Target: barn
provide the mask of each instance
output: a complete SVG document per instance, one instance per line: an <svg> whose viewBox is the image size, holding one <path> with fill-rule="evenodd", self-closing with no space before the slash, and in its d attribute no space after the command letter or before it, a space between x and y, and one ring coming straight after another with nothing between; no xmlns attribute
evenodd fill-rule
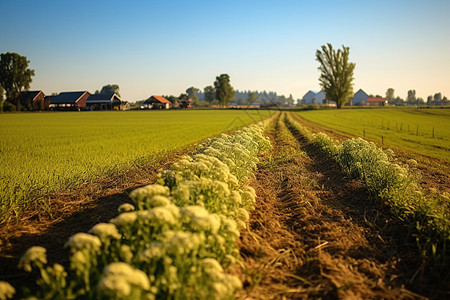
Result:
<svg viewBox="0 0 450 300"><path fill-rule="evenodd" d="M31 110L45 110L49 108L49 104L48 101L46 101L44 93L40 90L36 91L27 91L21 92L21 96L20 99L21 105Z"/></svg>
<svg viewBox="0 0 450 300"><path fill-rule="evenodd" d="M89 110L120 110L121 104L122 104L122 100L116 93L112 92L109 93L95 94L89 96L86 101L86 108Z"/></svg>
<svg viewBox="0 0 450 300"><path fill-rule="evenodd" d="M154 96L154 95L142 103L141 109L169 109L172 103L165 98L161 96Z"/></svg>
<svg viewBox="0 0 450 300"><path fill-rule="evenodd" d="M86 100L92 95L86 91L78 91L76 92L63 92L56 96L50 96L50 110L84 110L86 107Z"/></svg>

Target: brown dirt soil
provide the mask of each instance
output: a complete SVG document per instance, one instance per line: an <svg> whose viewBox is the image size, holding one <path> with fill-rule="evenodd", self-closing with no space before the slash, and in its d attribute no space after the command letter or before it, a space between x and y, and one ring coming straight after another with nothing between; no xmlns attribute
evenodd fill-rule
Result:
<svg viewBox="0 0 450 300"><path fill-rule="evenodd" d="M123 203L130 202L128 195L134 188L154 183L159 170L168 168L170 164L181 156L193 150L189 148L166 156L146 166L136 167L112 177L100 179L93 183L86 184L71 192L61 192L43 195L49 204L48 210L27 210L20 220L1 224L0 237L0 280L5 280L16 286L22 286L28 282L34 281L30 275L18 269L17 265L20 258L27 249L32 246L42 246L46 248L49 262L57 262L67 265L68 253L62 248L69 237L78 232L86 232L96 224L100 222L107 222L118 214L117 209Z"/></svg>
<svg viewBox="0 0 450 300"><path fill-rule="evenodd" d="M369 200L369 196L361 182L348 178L334 162L327 158L300 136L293 136L283 123L279 122L276 129L268 131L274 147L273 153L262 158L260 166L252 183L257 192L257 206L251 216L248 230L242 233L239 243L243 260L243 270L240 275L245 288L237 294L240 299L305 299L309 298L334 299L420 299L427 298L442 299L450 296L448 283L441 280L437 274L420 274L422 262L409 233L409 228L400 221L392 220L386 207L379 207Z"/></svg>

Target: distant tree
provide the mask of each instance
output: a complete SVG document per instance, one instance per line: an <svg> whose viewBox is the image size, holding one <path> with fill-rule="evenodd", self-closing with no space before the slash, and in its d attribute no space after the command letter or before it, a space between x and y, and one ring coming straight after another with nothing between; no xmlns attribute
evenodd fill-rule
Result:
<svg viewBox="0 0 450 300"><path fill-rule="evenodd" d="M179 101L178 97L174 96L170 95L172 96L162 96L166 99L171 102L172 106L172 108L178 108L179 106Z"/></svg>
<svg viewBox="0 0 450 300"><path fill-rule="evenodd" d="M277 97L277 101L276 102L281 105L285 105L287 102L286 97L283 95L281 95Z"/></svg>
<svg viewBox="0 0 450 300"><path fill-rule="evenodd" d="M189 96L187 94L183 93L178 97L178 99L179 107L182 108L186 108L190 105Z"/></svg>
<svg viewBox="0 0 450 300"><path fill-rule="evenodd" d="M191 100L194 105L198 105L199 103L199 99L197 95L197 94L200 90L199 89L194 87L189 87L191 88L186 89L186 92L188 96Z"/></svg>
<svg viewBox="0 0 450 300"><path fill-rule="evenodd" d="M28 90L32 81L32 78L35 74L34 70L28 68L29 62L25 56L22 56L16 53L11 53L9 52L0 54L0 84L6 92L6 99L16 106L20 110L20 94L23 89Z"/></svg>
<svg viewBox="0 0 450 300"><path fill-rule="evenodd" d="M116 84L110 84L103 86L100 92L100 94L109 93L114 93L118 95L120 98L119 86Z"/></svg>
<svg viewBox="0 0 450 300"><path fill-rule="evenodd" d="M291 93L288 98L286 100L288 105L293 105L295 101Z"/></svg>
<svg viewBox="0 0 450 300"><path fill-rule="evenodd" d="M433 96L431 95L430 94L427 98L427 102L425 102L429 105L433 104Z"/></svg>
<svg viewBox="0 0 450 300"><path fill-rule="evenodd" d="M204 92L205 96L204 97L205 101L209 102L210 103L214 101L215 99L215 90L213 86L207 86L204 88Z"/></svg>
<svg viewBox="0 0 450 300"><path fill-rule="evenodd" d="M417 104L416 91L414 90L408 90L407 95L406 102L409 104Z"/></svg>
<svg viewBox="0 0 450 300"><path fill-rule="evenodd" d="M389 103L393 102L394 98L395 100L394 92L395 92L393 88L388 88L386 92L386 99L387 99Z"/></svg>
<svg viewBox="0 0 450 300"><path fill-rule="evenodd" d="M215 80L214 85L216 93L216 98L219 102L221 106L228 106L230 102L233 98L234 100L235 92L233 88L230 83L230 76L227 74L220 74L222 75L216 77L216 82Z"/></svg>
<svg viewBox="0 0 450 300"><path fill-rule="evenodd" d="M322 51L318 50L316 52L316 60L320 63L320 67L318 68L321 72L319 79L320 84L326 95L327 99L336 102L337 108L341 108L342 105L349 101L353 93L353 76L355 67L355 63L349 62L349 47L342 46L342 49L335 50L329 42L326 47L325 45L321 46Z"/></svg>
<svg viewBox="0 0 450 300"><path fill-rule="evenodd" d="M395 105L404 105L404 100L402 98L398 97L396 97L394 101Z"/></svg>
<svg viewBox="0 0 450 300"><path fill-rule="evenodd" d="M257 103L258 96L257 95L255 92L250 92L248 93L247 104L252 104Z"/></svg>
<svg viewBox="0 0 450 300"><path fill-rule="evenodd" d="M97 90L93 93L96 94L100 94L100 92L101 91Z"/></svg>
<svg viewBox="0 0 450 300"><path fill-rule="evenodd" d="M442 99L442 95L440 92L435 94L434 95L433 99L436 105L441 104Z"/></svg>

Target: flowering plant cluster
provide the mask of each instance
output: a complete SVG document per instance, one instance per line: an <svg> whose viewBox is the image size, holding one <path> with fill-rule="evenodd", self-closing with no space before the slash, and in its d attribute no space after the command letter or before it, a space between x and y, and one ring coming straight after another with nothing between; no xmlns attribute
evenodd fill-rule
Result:
<svg viewBox="0 0 450 300"><path fill-rule="evenodd" d="M418 163L411 159L409 164L400 165L395 162L394 152L390 149L384 150L376 146L373 142L369 142L361 138L354 138L340 142L332 139L323 133L314 134L287 116L287 122L290 127L299 132L342 166L345 171L352 177L360 178L374 198L388 204L393 214L404 221L415 225L419 233L417 241L423 255L430 253L435 257L446 256L445 251L449 252L444 245L450 241L450 199L449 194L426 196L423 192L416 180L417 175L413 175L409 165L413 166ZM440 254L436 252L439 244L444 252Z"/></svg>
<svg viewBox="0 0 450 300"><path fill-rule="evenodd" d="M108 223L97 224L87 233L77 233L67 241L66 247L70 249L70 269L69 273L60 265L47 266L46 249L41 247L31 247L20 260L20 267L28 271L35 269L40 271L38 298L47 299L231 299L237 289L243 285L237 277L227 273L223 270L238 260L239 252L236 243L240 229L245 228L255 201L255 191L245 184L256 167L258 154L271 148L269 140L263 136L264 125L258 124L239 130L233 135L223 134L204 143L194 154L184 157L172 165L171 169L160 172L158 183L139 188L129 194L134 205L127 203L119 207L120 214ZM11 286L0 282L0 286L6 291L4 298L11 294Z"/></svg>

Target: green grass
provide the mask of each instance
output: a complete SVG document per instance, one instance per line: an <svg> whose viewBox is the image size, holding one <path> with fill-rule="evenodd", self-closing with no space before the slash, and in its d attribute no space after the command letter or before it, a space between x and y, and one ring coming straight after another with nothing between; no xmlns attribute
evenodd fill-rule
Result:
<svg viewBox="0 0 450 300"><path fill-rule="evenodd" d="M357 136L363 137L381 143L383 139L384 144L404 148L428 156L448 161L450 161L450 109L393 109L349 109L299 112L300 116L309 121Z"/></svg>
<svg viewBox="0 0 450 300"><path fill-rule="evenodd" d="M268 117L268 112L254 111L183 111L139 111L117 112L72 112L9 114L0 114L0 222L14 216L19 216L27 206L33 206L37 196L53 191L73 189L82 183L92 181L102 176L107 176L138 165L151 163L160 157L193 144L204 139Z"/></svg>

